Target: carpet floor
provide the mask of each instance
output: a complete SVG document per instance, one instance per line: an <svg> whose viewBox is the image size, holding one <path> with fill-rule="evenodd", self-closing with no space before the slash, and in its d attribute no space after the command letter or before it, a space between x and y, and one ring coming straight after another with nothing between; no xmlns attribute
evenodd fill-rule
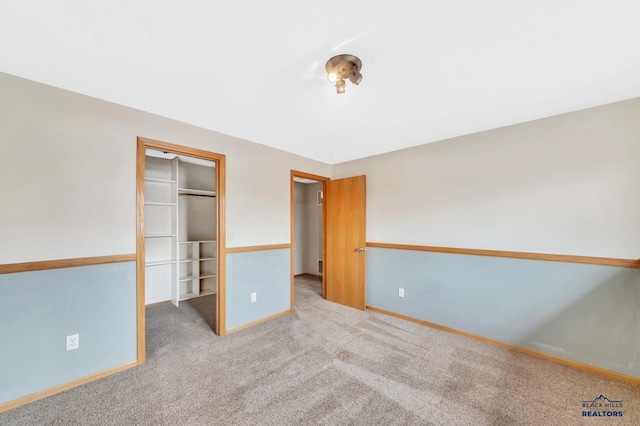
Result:
<svg viewBox="0 0 640 426"><path fill-rule="evenodd" d="M221 338L211 332L213 301L202 298L174 307L169 304L147 308L147 362L143 365L18 408L0 415L1 425L519 425L640 424L640 388L469 339L369 311L358 311L321 299L319 281L300 277L295 284L295 313ZM582 418L582 400L592 400L601 394L623 402L623 417Z"/></svg>

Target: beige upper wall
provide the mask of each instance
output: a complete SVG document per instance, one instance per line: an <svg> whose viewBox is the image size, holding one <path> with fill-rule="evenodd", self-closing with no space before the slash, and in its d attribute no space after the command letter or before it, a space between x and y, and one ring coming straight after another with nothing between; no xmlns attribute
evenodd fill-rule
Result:
<svg viewBox="0 0 640 426"><path fill-rule="evenodd" d="M226 201L227 245L231 247L252 245L290 243L289 216L290 170L295 169L321 175L330 175L330 166L288 153L140 111L0 73L0 145L2 149L2 166L0 170L0 192L3 196L0 211L0 263L8 263L130 253L135 253L136 217L136 137L140 136L225 154L227 158L227 197Z"/></svg>
<svg viewBox="0 0 640 426"><path fill-rule="evenodd" d="M333 166L147 113L0 73L0 145L4 157L0 173L0 263L8 263L128 253L135 253L135 139L141 136L227 154L227 244L231 247L289 242L289 170L294 169L335 178L366 173L368 190L367 237L369 241L632 258L640 258L640 98L463 137Z"/></svg>
<svg viewBox="0 0 640 426"><path fill-rule="evenodd" d="M640 258L640 98L453 139L333 166L332 177L336 178L363 174L367 175L367 241L380 242L626 258Z"/></svg>

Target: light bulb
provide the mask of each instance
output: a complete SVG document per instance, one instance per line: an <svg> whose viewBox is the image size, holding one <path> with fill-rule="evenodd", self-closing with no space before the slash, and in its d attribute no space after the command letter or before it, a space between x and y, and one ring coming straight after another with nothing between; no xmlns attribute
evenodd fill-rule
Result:
<svg viewBox="0 0 640 426"><path fill-rule="evenodd" d="M327 76L329 82L334 83L336 82L337 78L337 74L334 72L330 72Z"/></svg>
<svg viewBox="0 0 640 426"><path fill-rule="evenodd" d="M337 94L344 94L345 92L345 82L343 79L339 79L336 83Z"/></svg>

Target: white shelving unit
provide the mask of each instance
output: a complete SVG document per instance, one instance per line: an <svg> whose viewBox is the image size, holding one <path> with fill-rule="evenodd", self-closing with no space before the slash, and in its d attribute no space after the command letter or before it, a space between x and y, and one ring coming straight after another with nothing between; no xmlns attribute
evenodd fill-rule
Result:
<svg viewBox="0 0 640 426"><path fill-rule="evenodd" d="M177 187L178 199L178 209L181 215L178 228L179 238L179 288L178 301L191 298L217 293L217 278L216 225L215 221L216 215L215 168L195 164L182 162L179 171L179 183Z"/></svg>
<svg viewBox="0 0 640 426"><path fill-rule="evenodd" d="M198 164L188 161L183 161L180 157L162 158L161 153L148 151L145 166L145 303L149 304L169 300L177 306L183 300L217 293L216 195L215 188L215 168L213 162L202 162Z"/></svg>
<svg viewBox="0 0 640 426"><path fill-rule="evenodd" d="M145 303L149 304L163 301L169 299L171 295L171 290L177 277L178 271L176 262L178 250L177 244L178 236L177 180L178 176L178 158L170 160L152 157L147 157L145 161L145 218L144 222L145 232Z"/></svg>
<svg viewBox="0 0 640 426"><path fill-rule="evenodd" d="M203 240L201 241L183 241L179 243L180 247L180 256L179 265L181 273L179 278L180 288L179 300L185 300L194 297L202 296L216 293L217 288L216 283L216 268L217 264L216 249L216 240Z"/></svg>

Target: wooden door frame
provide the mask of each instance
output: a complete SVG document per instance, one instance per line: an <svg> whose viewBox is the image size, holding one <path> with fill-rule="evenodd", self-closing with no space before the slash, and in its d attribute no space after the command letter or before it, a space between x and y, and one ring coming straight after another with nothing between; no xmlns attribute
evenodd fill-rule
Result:
<svg viewBox="0 0 640 426"><path fill-rule="evenodd" d="M290 284L291 289L290 304L290 311L294 312L294 287L295 259L294 255L295 241L295 184L294 177L303 178L317 181L322 183L323 196L325 193L326 182L331 178L295 170L291 170L290 177L290 245L291 249L290 254L290 273L291 277ZM322 296L324 299L326 292L325 272L326 268L326 248L325 244L326 240L326 222L325 205L323 201L322 210L322 246L323 250L322 257L323 263L322 286Z"/></svg>
<svg viewBox="0 0 640 426"><path fill-rule="evenodd" d="M216 237L217 253L217 280L215 333L219 336L224 336L226 332L226 249L225 216L226 156L221 154L160 141L139 137L137 137L136 185L136 281L137 339L137 363L142 364L146 361L145 316L145 260L144 218L145 156L147 148L216 162L216 201L217 205L216 220L217 233Z"/></svg>

